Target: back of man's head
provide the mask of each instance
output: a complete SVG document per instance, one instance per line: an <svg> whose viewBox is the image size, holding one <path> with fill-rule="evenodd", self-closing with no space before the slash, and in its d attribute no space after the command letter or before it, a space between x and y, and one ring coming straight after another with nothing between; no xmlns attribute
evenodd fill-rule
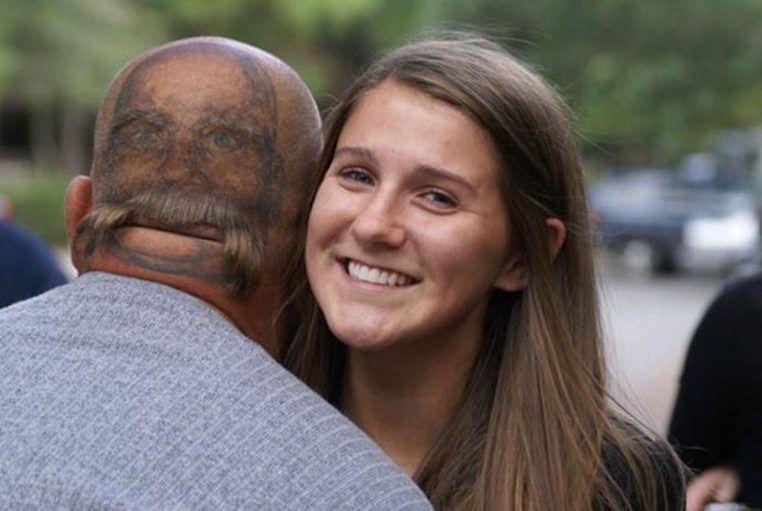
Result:
<svg viewBox="0 0 762 511"><path fill-rule="evenodd" d="M319 119L313 99L298 76L285 63L256 48L222 38L191 38L171 43L139 55L119 72L106 93L96 122L94 156L91 169L93 210L79 224L76 236L81 245L78 257L88 259L96 248L120 249L117 240L120 227L138 226L224 243L227 289L239 297L254 290L263 264L280 262L293 240L292 226L306 199L320 145Z"/></svg>
<svg viewBox="0 0 762 511"><path fill-rule="evenodd" d="M242 299L254 292L263 278L278 278L287 254L294 250L297 218L306 206L320 147L320 120L314 100L297 74L279 59L259 49L227 39L206 37L181 40L145 52L126 65L117 75L106 92L96 122L93 161L89 178L76 178L67 193L67 227L72 245L72 257L80 271L99 269L92 258L102 251L130 266L174 278L181 274L222 285L229 299ZM143 242L140 250L133 250L130 242L136 230L162 247L154 254ZM186 241L177 254L166 248L177 239Z"/></svg>

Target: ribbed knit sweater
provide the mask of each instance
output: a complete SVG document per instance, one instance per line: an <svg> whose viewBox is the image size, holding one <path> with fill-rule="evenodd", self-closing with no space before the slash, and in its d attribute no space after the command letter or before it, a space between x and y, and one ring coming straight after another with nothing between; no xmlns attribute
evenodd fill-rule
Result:
<svg viewBox="0 0 762 511"><path fill-rule="evenodd" d="M324 510L422 510L431 508L419 490L365 435L208 306L192 296L161 284L104 273L89 273L47 293L0 310L0 509L95 509L154 510L199 509Z"/></svg>

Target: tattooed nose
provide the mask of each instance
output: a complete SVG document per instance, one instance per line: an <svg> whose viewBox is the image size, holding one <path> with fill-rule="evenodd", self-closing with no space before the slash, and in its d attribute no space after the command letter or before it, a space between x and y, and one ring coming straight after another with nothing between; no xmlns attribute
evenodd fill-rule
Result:
<svg viewBox="0 0 762 511"><path fill-rule="evenodd" d="M180 185L199 185L207 181L199 166L198 161L194 161L192 153L187 150L187 148L170 151L160 169L161 178L169 185L173 187Z"/></svg>

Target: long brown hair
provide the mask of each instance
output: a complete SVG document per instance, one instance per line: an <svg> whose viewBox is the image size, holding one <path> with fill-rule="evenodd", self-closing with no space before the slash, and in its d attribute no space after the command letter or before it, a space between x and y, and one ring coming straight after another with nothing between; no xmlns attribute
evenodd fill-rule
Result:
<svg viewBox="0 0 762 511"><path fill-rule="evenodd" d="M607 410L604 363L588 217L581 166L564 107L555 92L538 75L499 46L481 38L462 38L414 42L393 51L369 68L340 99L327 119L325 145L320 165L323 173L329 167L343 126L362 97L385 80L397 81L461 109L485 129L498 149L501 160L500 186L507 207L512 240L520 250L527 276L526 289L517 293L494 291L488 305L481 346L457 409L414 476L437 509L521 510L660 509L668 492L653 442ZM306 283L296 294L303 320L285 353L285 364L322 395L336 404L340 395L345 353L343 345L332 335ZM559 218L567 228L566 241L554 260L544 221L549 218ZM297 270L304 276L303 260ZM656 450L669 454L667 446Z"/></svg>

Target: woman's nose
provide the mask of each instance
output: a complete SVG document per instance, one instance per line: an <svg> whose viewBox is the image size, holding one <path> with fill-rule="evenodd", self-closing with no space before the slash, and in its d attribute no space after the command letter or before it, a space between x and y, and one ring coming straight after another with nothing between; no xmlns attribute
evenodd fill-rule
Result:
<svg viewBox="0 0 762 511"><path fill-rule="evenodd" d="M401 205L390 195L379 192L373 195L355 217L351 226L352 234L360 244L373 245L384 245L391 248L396 248L404 244L406 237L406 230L404 224L404 216Z"/></svg>

